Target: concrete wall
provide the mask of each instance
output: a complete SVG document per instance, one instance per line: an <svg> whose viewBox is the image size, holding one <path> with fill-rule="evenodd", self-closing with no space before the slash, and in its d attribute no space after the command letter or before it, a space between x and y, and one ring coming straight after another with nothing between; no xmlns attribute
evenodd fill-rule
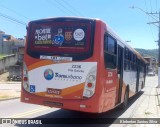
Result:
<svg viewBox="0 0 160 127"><path fill-rule="evenodd" d="M14 42L3 42L2 46L1 44L1 49L0 53L3 54L13 54L13 52L12 48L14 44Z"/></svg>
<svg viewBox="0 0 160 127"><path fill-rule="evenodd" d="M3 33L4 32L0 31L0 54L2 54L2 44L3 38L2 40Z"/></svg>
<svg viewBox="0 0 160 127"><path fill-rule="evenodd" d="M15 65L17 62L17 55L13 54L9 55L8 55L1 59L0 60L0 74L1 74L7 71L9 67L10 66Z"/></svg>

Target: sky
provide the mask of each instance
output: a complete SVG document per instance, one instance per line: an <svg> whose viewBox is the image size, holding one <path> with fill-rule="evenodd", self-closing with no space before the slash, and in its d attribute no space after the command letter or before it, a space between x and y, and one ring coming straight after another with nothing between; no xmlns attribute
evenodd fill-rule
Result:
<svg viewBox="0 0 160 127"><path fill-rule="evenodd" d="M152 17L145 14L145 12L159 12L160 8L160 0L0 0L0 30L5 32L5 33L13 36L17 38L24 38L26 35L26 27L29 21L46 18L51 17L74 16L90 18L97 18L102 20L108 25L125 41L134 48L153 49L158 48L157 39L158 41L158 27L153 24L146 24L149 22L156 22ZM137 8L132 9L131 6L135 6ZM157 20L159 18L155 17ZM159 15L154 15L157 16Z"/></svg>

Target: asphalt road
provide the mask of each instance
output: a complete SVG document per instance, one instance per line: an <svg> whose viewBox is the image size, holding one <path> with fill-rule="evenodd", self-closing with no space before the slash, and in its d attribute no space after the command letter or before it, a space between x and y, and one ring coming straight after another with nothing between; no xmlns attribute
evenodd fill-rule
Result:
<svg viewBox="0 0 160 127"><path fill-rule="evenodd" d="M71 120L77 118L136 118L136 112L140 109L140 105L142 105L142 104L148 97L148 95L152 95L152 89L155 88L156 82L157 82L157 78L156 77L154 78L149 78L144 89L135 96L130 99L129 102L128 106L126 110L122 110L118 107L105 113L99 114L92 114L80 112L64 110L63 109L51 108L43 106L36 105L30 104L21 103L19 99L18 99L3 101L0 102L0 118L37 118L35 119L44 118L66 118L69 120ZM104 127L111 126L115 127L118 125L116 124L70 124L63 124L63 122L62 120L62 124L46 125L31 125L29 126L39 127L43 126L62 127L76 127L74 126L83 127ZM21 127L27 127L30 125L16 125L14 126ZM85 121L81 121L82 123ZM142 116L141 116L142 118L144 117ZM8 126L11 127L11 125ZM90 119L85 119L88 120Z"/></svg>
<svg viewBox="0 0 160 127"><path fill-rule="evenodd" d="M31 104L27 104L19 102L19 99L4 101L0 102L0 117L3 118L37 118L35 119L44 118L68 118L72 119L77 118L117 118L123 116L124 118L128 118L132 113L135 109L136 105L140 101L136 100L143 94L141 93L138 94L138 95L131 99L130 98L128 109L125 111L118 108L115 109L105 113L99 114L93 114L78 112L74 111L70 111L61 109L51 108L43 106L39 106ZM54 125L47 125L45 126L60 127L75 127L75 125L71 124L73 125L67 124L56 124ZM110 125L103 124L97 124L95 125L91 124L88 124L82 126L84 127L105 127ZM15 125L18 127L26 127L29 125ZM35 127L43 126L45 125L31 125ZM76 125L77 126L81 127L82 125ZM83 124L83 121L82 122Z"/></svg>

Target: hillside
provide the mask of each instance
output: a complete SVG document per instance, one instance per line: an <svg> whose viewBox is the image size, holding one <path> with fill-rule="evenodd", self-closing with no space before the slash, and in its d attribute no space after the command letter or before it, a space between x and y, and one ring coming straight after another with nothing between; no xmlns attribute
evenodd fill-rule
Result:
<svg viewBox="0 0 160 127"><path fill-rule="evenodd" d="M135 50L136 50L144 57L150 57L158 59L158 49L143 49L135 48Z"/></svg>

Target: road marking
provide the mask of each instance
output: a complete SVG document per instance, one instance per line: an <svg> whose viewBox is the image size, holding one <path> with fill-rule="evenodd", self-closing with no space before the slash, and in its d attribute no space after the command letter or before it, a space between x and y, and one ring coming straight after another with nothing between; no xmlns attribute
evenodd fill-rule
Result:
<svg viewBox="0 0 160 127"><path fill-rule="evenodd" d="M33 114L44 111L52 108L48 107L43 107L41 108L40 108L29 111L17 114L7 117L8 118L20 118Z"/></svg>

